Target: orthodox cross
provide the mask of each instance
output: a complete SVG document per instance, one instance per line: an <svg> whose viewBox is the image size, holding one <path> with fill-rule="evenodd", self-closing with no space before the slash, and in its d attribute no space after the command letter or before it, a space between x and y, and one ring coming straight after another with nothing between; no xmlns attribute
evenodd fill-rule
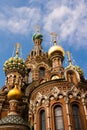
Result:
<svg viewBox="0 0 87 130"><path fill-rule="evenodd" d="M71 55L69 51L66 52L67 54L69 64L72 64Z"/></svg>
<svg viewBox="0 0 87 130"><path fill-rule="evenodd" d="M36 32L40 32L40 27L37 25L35 28Z"/></svg>
<svg viewBox="0 0 87 130"><path fill-rule="evenodd" d="M19 50L21 46L20 43L17 43L16 46L16 56L17 58L19 54Z"/></svg>
<svg viewBox="0 0 87 130"><path fill-rule="evenodd" d="M57 38L57 34L54 32L51 33L52 40L54 43L54 45L58 44L56 42Z"/></svg>

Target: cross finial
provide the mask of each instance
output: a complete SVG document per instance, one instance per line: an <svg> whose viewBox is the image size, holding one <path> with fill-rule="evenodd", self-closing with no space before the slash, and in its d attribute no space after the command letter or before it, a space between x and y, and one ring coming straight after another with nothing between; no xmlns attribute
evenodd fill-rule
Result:
<svg viewBox="0 0 87 130"><path fill-rule="evenodd" d="M38 24L35 28L36 32L40 32L40 28Z"/></svg>
<svg viewBox="0 0 87 130"><path fill-rule="evenodd" d="M52 40L54 43L54 45L58 44L56 42L57 38L57 34L54 32L51 33L52 39Z"/></svg>
<svg viewBox="0 0 87 130"><path fill-rule="evenodd" d="M71 55L72 54L68 51L66 52L67 54L69 64L72 64Z"/></svg>
<svg viewBox="0 0 87 130"><path fill-rule="evenodd" d="M21 46L20 43L17 43L16 46L16 56L18 57L19 54L19 50Z"/></svg>

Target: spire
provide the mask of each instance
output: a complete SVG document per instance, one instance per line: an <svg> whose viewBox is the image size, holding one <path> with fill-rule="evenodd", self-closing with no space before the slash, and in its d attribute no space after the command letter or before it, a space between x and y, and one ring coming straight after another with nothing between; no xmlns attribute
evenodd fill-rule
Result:
<svg viewBox="0 0 87 130"><path fill-rule="evenodd" d="M36 32L40 32L40 28L39 25L35 25L37 26L35 28Z"/></svg>
<svg viewBox="0 0 87 130"><path fill-rule="evenodd" d="M55 46L56 44L57 46L57 41L56 43L57 39L57 34L54 32L51 33L52 40Z"/></svg>
<svg viewBox="0 0 87 130"><path fill-rule="evenodd" d="M16 46L16 57L20 56L19 55L19 50L21 46L20 43L17 43Z"/></svg>
<svg viewBox="0 0 87 130"><path fill-rule="evenodd" d="M70 66L72 64L71 55L71 54L68 50L66 53L68 58L68 62Z"/></svg>

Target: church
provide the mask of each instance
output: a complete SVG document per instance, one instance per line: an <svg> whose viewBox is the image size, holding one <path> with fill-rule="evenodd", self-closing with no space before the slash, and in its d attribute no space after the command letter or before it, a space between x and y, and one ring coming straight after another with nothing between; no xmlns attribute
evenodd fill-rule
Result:
<svg viewBox="0 0 87 130"><path fill-rule="evenodd" d="M80 67L76 65L74 65L71 59L71 56L69 51L65 52L63 47L57 44L56 35L56 33L52 32L52 45L46 53L42 48L43 36L38 29L33 35L34 48L33 46L33 48L28 55L25 60L21 57L20 56L20 44L18 43L16 44L15 51L15 56L11 57L4 62L3 68L5 73L6 79L5 84L0 90L0 130L87 130L87 81L84 76L84 73ZM67 55L68 63L67 67L64 67L63 64L65 55Z"/></svg>

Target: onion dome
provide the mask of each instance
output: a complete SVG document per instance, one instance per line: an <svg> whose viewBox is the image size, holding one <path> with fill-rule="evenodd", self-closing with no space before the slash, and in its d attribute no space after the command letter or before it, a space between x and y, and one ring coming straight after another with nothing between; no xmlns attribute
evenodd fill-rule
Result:
<svg viewBox="0 0 87 130"><path fill-rule="evenodd" d="M16 100L21 99L22 95L21 89L20 91L16 85L15 86L15 87L9 91L7 96L8 98L8 100L14 99L18 99Z"/></svg>
<svg viewBox="0 0 87 130"><path fill-rule="evenodd" d="M23 74L27 73L27 68L25 64L25 61L17 55L19 55L18 48L19 50L18 45L17 43L16 47L17 45L16 52L16 56L14 57L9 58L4 64L4 67L3 68L6 74L10 72L20 72L18 73L25 75Z"/></svg>
<svg viewBox="0 0 87 130"><path fill-rule="evenodd" d="M37 24L36 29L36 33L33 34L33 42L35 39L40 40L42 41L43 39L43 35L39 32L40 30L39 26Z"/></svg>
<svg viewBox="0 0 87 130"><path fill-rule="evenodd" d="M53 53L58 53L62 56L64 57L65 52L64 51L64 50L61 46L57 45L56 38L57 38L57 34L54 32L51 33L52 37L52 40L54 44L49 50L48 52L48 56L51 57L51 55L55 54Z"/></svg>
<svg viewBox="0 0 87 130"><path fill-rule="evenodd" d="M40 33L37 33L33 34L33 40L37 39L40 40L38 39L43 40L43 35Z"/></svg>
<svg viewBox="0 0 87 130"><path fill-rule="evenodd" d="M48 56L50 57L53 53L58 52L59 52L63 57L65 53L63 48L61 46L57 45L56 46L56 41L54 41L54 46L51 47L48 52Z"/></svg>

